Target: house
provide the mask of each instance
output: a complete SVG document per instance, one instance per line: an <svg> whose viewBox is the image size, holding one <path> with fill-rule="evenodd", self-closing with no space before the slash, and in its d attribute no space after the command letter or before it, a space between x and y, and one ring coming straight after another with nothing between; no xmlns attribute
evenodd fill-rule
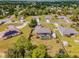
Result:
<svg viewBox="0 0 79 59"><path fill-rule="evenodd" d="M46 20L50 20L51 19L51 15L47 15L45 18Z"/></svg>
<svg viewBox="0 0 79 59"><path fill-rule="evenodd" d="M35 28L36 36L40 38L49 39L56 36L51 35L54 33L49 29L47 28L45 28L40 25L41 26L36 26ZM56 34L54 34L54 35L55 35Z"/></svg>
<svg viewBox="0 0 79 59"><path fill-rule="evenodd" d="M52 16L48 15L44 17L46 18L45 19L47 23L50 23L51 17Z"/></svg>
<svg viewBox="0 0 79 59"><path fill-rule="evenodd" d="M67 18L69 17L63 16L58 16L59 19L62 19L68 23L72 23L71 19Z"/></svg>
<svg viewBox="0 0 79 59"><path fill-rule="evenodd" d="M79 34L75 29L62 27L63 26L59 26L58 29L62 36L71 36Z"/></svg>
<svg viewBox="0 0 79 59"><path fill-rule="evenodd" d="M0 19L0 24L4 24L8 22L10 22L10 20L6 19L2 19L1 21Z"/></svg>
<svg viewBox="0 0 79 59"><path fill-rule="evenodd" d="M37 21L37 25L40 25L41 24L39 20L40 20L39 17L40 16L33 16L32 18L36 20Z"/></svg>
<svg viewBox="0 0 79 59"><path fill-rule="evenodd" d="M67 17L65 16L58 16L59 19L65 19Z"/></svg>
<svg viewBox="0 0 79 59"><path fill-rule="evenodd" d="M10 25L7 30L6 30L2 32L0 32L0 39L5 39L10 38L17 35L21 34L21 31L19 30L15 27L11 25Z"/></svg>

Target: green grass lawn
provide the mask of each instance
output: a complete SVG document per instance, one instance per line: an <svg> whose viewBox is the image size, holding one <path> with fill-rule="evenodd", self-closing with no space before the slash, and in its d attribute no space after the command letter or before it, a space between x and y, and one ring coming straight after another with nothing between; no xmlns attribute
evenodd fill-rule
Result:
<svg viewBox="0 0 79 59"><path fill-rule="evenodd" d="M13 47L13 44L17 41L20 36L18 36L5 40L0 40L0 51L4 51L11 47L12 45Z"/></svg>
<svg viewBox="0 0 79 59"><path fill-rule="evenodd" d="M7 30L7 25L0 25L0 32L5 30L6 28Z"/></svg>

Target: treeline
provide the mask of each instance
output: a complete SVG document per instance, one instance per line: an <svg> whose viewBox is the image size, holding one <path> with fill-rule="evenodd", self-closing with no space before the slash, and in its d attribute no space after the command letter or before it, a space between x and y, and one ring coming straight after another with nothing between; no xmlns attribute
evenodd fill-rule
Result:
<svg viewBox="0 0 79 59"><path fill-rule="evenodd" d="M42 1L44 2L38 1L0 1L0 4L4 4L2 5L9 4L14 4L12 5L16 4L17 6L17 4L24 5L22 4L27 5L34 3L36 3L38 5L55 5L55 7L58 3L60 5L58 6L64 5L68 5L75 4L79 5L79 1L52 1L54 2L48 1Z"/></svg>

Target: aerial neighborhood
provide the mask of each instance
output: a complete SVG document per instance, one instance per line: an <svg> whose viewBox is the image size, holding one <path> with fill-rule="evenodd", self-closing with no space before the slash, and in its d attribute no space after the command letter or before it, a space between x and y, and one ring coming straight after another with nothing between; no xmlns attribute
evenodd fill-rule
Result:
<svg viewBox="0 0 79 59"><path fill-rule="evenodd" d="M0 3L0 57L11 58L78 58L79 56L79 6L78 1L75 0L75 2L73 1L54 1L52 0L52 2L40 2L40 0L38 1L33 2L25 1L6 1L8 2L2 1ZM64 3L61 3L62 2Z"/></svg>

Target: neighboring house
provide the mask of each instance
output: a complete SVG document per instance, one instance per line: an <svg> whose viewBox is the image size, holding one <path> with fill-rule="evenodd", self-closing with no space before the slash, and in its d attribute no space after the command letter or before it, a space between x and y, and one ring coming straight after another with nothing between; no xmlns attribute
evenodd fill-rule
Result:
<svg viewBox="0 0 79 59"><path fill-rule="evenodd" d="M48 15L44 17L46 18L45 19L47 23L50 23L51 17L52 16Z"/></svg>
<svg viewBox="0 0 79 59"><path fill-rule="evenodd" d="M59 25L58 29L62 36L65 36L63 35L67 36L71 36L79 34L79 31L78 33L75 29L69 28L67 28L60 26Z"/></svg>
<svg viewBox="0 0 79 59"><path fill-rule="evenodd" d="M58 16L59 19L62 19L68 23L72 23L71 19L67 18L69 17L63 16Z"/></svg>
<svg viewBox="0 0 79 59"><path fill-rule="evenodd" d="M11 26L8 27L8 29L2 32L0 32L0 39L7 39L17 35L21 34L21 31L19 30L15 27L11 25Z"/></svg>
<svg viewBox="0 0 79 59"><path fill-rule="evenodd" d="M39 16L33 16L33 20L34 18L37 22L37 25L40 25L40 23L39 19L40 21Z"/></svg>
<svg viewBox="0 0 79 59"><path fill-rule="evenodd" d="M51 15L47 15L45 18L50 20L51 19Z"/></svg>
<svg viewBox="0 0 79 59"><path fill-rule="evenodd" d="M5 23L10 22L10 20L6 19L2 19L1 21L0 19L0 24L4 24Z"/></svg>
<svg viewBox="0 0 79 59"><path fill-rule="evenodd" d="M55 37L51 35L54 33L50 30L50 29L42 27L43 26L37 26L36 25L35 30L37 37L47 39L51 39L49 38ZM55 35L55 33L53 34Z"/></svg>

